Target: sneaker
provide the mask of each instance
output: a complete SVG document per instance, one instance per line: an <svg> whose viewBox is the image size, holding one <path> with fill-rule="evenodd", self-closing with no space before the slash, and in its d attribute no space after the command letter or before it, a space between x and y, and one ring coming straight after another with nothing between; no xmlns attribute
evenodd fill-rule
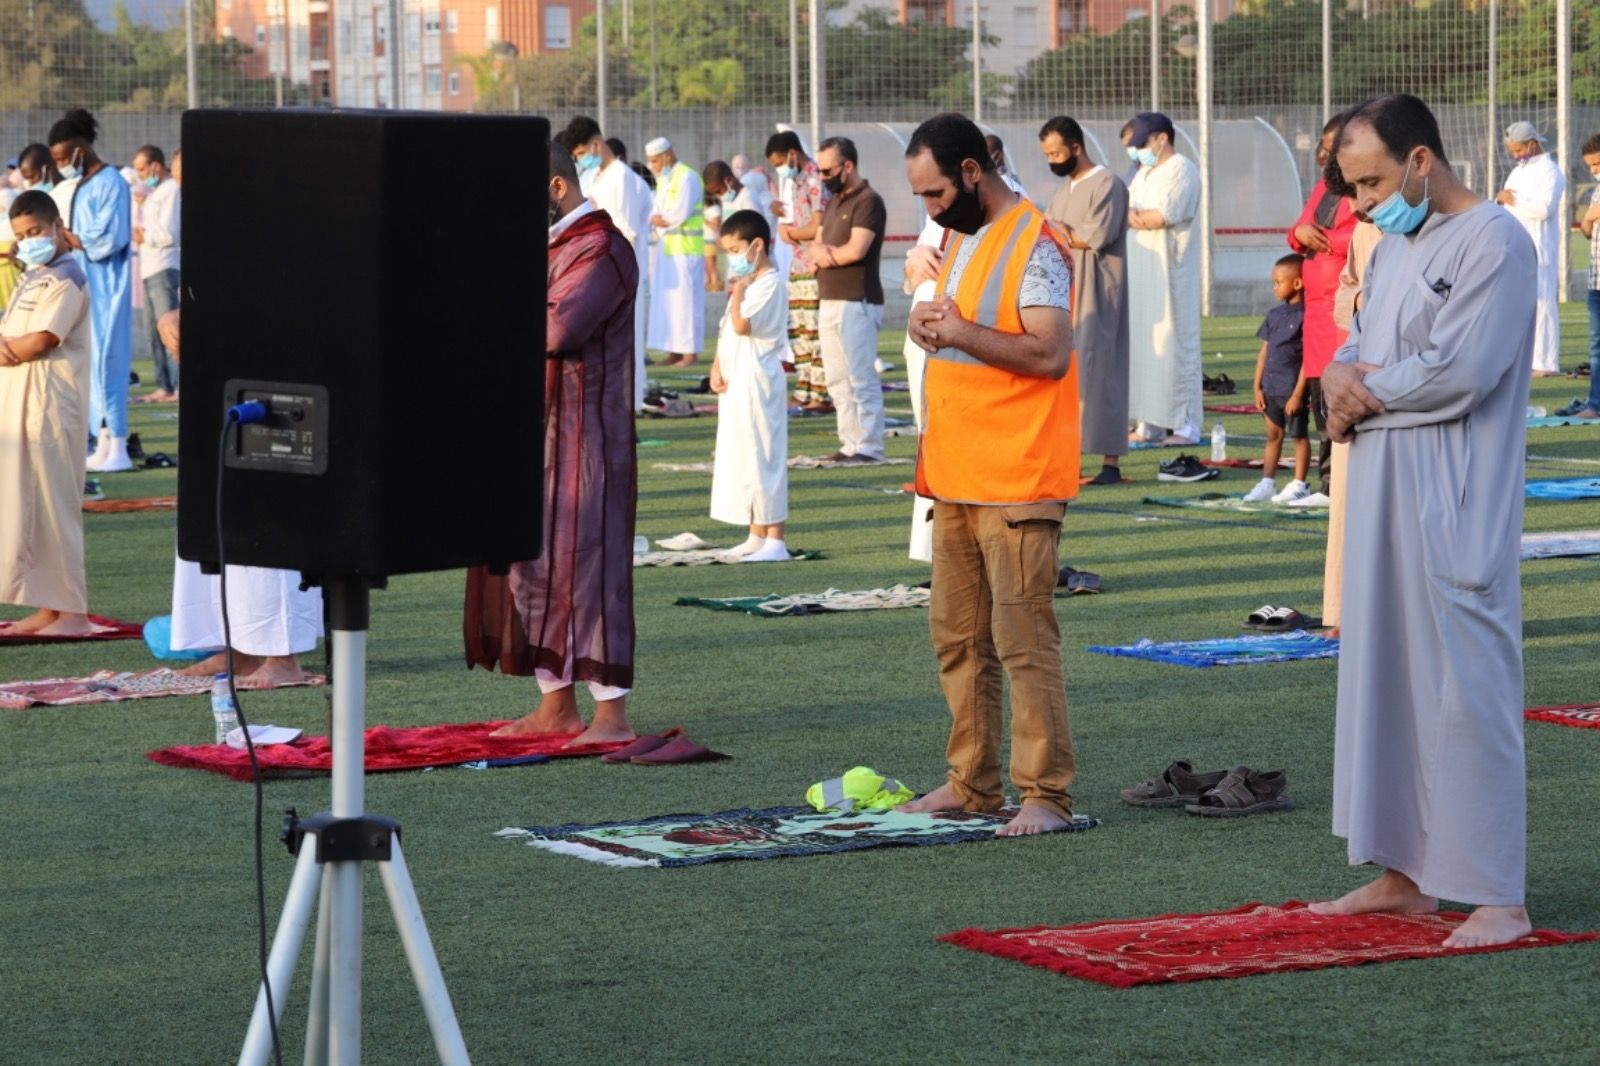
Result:
<svg viewBox="0 0 1600 1066"><path fill-rule="evenodd" d="M135 460L141 460L145 458L146 454L143 449L139 434L135 433L129 435L126 442L127 453L130 459Z"/></svg>
<svg viewBox="0 0 1600 1066"><path fill-rule="evenodd" d="M1171 482L1198 482L1220 477L1220 471L1204 466L1194 455L1181 455L1176 458L1161 463L1158 470L1157 480Z"/></svg>
<svg viewBox="0 0 1600 1066"><path fill-rule="evenodd" d="M1276 490L1275 480L1263 477L1243 498L1244 502L1251 503L1263 502L1274 498Z"/></svg>
<svg viewBox="0 0 1600 1066"><path fill-rule="evenodd" d="M90 478L85 481L83 493L84 500L94 501L103 500L105 497L99 479Z"/></svg>
<svg viewBox="0 0 1600 1066"><path fill-rule="evenodd" d="M1310 489L1306 482L1297 479L1290 482L1286 488L1280 492L1271 496L1271 502L1279 504L1289 504L1304 498L1310 495Z"/></svg>
<svg viewBox="0 0 1600 1066"><path fill-rule="evenodd" d="M1586 398L1574 398L1570 403L1561 407L1556 409L1553 413L1557 416L1566 417L1571 417L1586 407Z"/></svg>
<svg viewBox="0 0 1600 1066"><path fill-rule="evenodd" d="M1326 508L1331 506L1331 499L1325 492L1314 492L1288 502L1287 506L1299 508Z"/></svg>

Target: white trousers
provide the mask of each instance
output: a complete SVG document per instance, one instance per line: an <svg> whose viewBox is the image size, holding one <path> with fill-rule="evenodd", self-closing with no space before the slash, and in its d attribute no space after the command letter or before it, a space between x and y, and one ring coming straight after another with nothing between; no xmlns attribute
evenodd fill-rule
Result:
<svg viewBox="0 0 1600 1066"><path fill-rule="evenodd" d="M883 315L883 306L860 301L820 300L818 316L819 343L829 397L837 413L838 434L843 454L884 459L884 415L881 383L875 367L877 355L877 336Z"/></svg>
<svg viewBox="0 0 1600 1066"><path fill-rule="evenodd" d="M241 653L265 657L303 654L314 649L323 632L321 588L299 589L300 574L289 571L229 565L228 570L229 616L234 648ZM220 580L216 575L204 575L197 564L177 558L174 575L171 645L176 650L213 650L225 646L221 609Z"/></svg>
<svg viewBox="0 0 1600 1066"><path fill-rule="evenodd" d="M536 668L535 673L536 679L542 693L547 694L568 688L573 685L573 661L569 658L560 675L543 667ZM586 682L591 695L597 702L617 699L627 695L631 688L609 686L594 681ZM575 642L575 636L570 625L568 635L568 647L571 648Z"/></svg>

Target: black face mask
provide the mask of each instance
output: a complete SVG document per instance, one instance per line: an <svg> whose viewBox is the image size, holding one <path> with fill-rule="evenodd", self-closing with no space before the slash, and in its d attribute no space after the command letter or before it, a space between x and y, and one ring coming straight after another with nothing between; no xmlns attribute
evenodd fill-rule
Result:
<svg viewBox="0 0 1600 1066"><path fill-rule="evenodd" d="M844 178L842 172L830 178L824 179L822 183L825 189L832 195L837 195L844 189Z"/></svg>
<svg viewBox="0 0 1600 1066"><path fill-rule="evenodd" d="M1049 168L1053 175L1060 177L1066 177L1072 174L1077 168L1078 156L1075 154L1064 162L1049 162Z"/></svg>
<svg viewBox="0 0 1600 1066"><path fill-rule="evenodd" d="M962 181L958 187L957 196L953 204L931 220L943 227L965 235L975 234L984 222L984 213L981 201L975 189L968 189Z"/></svg>

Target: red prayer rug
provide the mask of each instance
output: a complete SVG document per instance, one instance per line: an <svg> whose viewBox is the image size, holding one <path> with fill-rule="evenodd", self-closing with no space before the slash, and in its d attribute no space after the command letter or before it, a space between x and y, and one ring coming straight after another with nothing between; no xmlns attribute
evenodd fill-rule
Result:
<svg viewBox="0 0 1600 1066"><path fill-rule="evenodd" d="M628 742L607 742L572 748L564 746L579 734L543 734L498 738L488 736L506 721L454 723L412 728L371 727L365 733L365 769L369 774L536 756L548 758L602 755L623 748ZM304 736L294 743L256 748L263 778L311 777L330 773L333 763L331 742L326 736ZM163 765L217 772L241 781L252 780L248 752L223 745L209 744L166 748L147 753L148 759Z"/></svg>
<svg viewBox="0 0 1600 1066"><path fill-rule="evenodd" d="M1530 708L1524 711L1525 720L1544 722L1579 728L1600 729L1600 703Z"/></svg>
<svg viewBox="0 0 1600 1066"><path fill-rule="evenodd" d="M1213 404L1203 406L1206 412L1233 414L1259 414L1259 410L1252 404Z"/></svg>
<svg viewBox="0 0 1600 1066"><path fill-rule="evenodd" d="M1302 902L1290 901L1278 906L1253 903L1228 911L1060 926L995 930L967 929L938 938L958 946L1119 988L1158 983L1194 981L1379 962L1495 952L1599 940L1600 933L1564 933L1540 929L1513 943L1493 947L1445 949L1441 943L1467 915L1456 911L1422 915L1375 914L1331 917L1312 914Z"/></svg>
<svg viewBox="0 0 1600 1066"><path fill-rule="evenodd" d="M87 677L75 678L56 678L0 684L0 708L18 710L39 706L72 706L171 696L189 696L209 693L215 679L211 676L186 676L166 667L154 670L133 672L100 671ZM302 681L271 686L277 688L323 685L326 679L320 675L307 674ZM239 691L264 691L239 684Z"/></svg>
<svg viewBox="0 0 1600 1066"><path fill-rule="evenodd" d="M88 634L65 636L45 636L37 634L23 634L9 633L0 627L0 643L13 645L135 639L142 638L143 624L116 620L90 614L87 619L97 628Z"/></svg>
<svg viewBox="0 0 1600 1066"><path fill-rule="evenodd" d="M101 514L164 510L176 510L177 501L175 496L164 497L85 500L82 505L83 512Z"/></svg>

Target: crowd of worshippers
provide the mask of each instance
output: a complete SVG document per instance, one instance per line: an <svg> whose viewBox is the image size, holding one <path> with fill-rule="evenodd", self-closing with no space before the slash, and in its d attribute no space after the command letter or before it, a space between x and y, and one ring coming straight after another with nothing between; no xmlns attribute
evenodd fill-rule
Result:
<svg viewBox="0 0 1600 1066"><path fill-rule="evenodd" d="M1384 867L1375 882L1316 908L1322 913L1434 910L1441 896L1477 907L1448 942L1471 947L1526 934L1519 545L1529 378L1557 372L1556 239L1565 184L1534 126L1518 121L1504 135L1518 165L1492 203L1477 196L1452 169L1433 114L1420 99L1391 94L1330 119L1317 152L1324 169L1270 278L1277 304L1261 327L1254 399L1269 427L1269 459L1257 497L1269 491L1284 437L1294 442L1293 497L1309 493L1308 414L1323 438L1318 472L1332 501L1323 619L1340 633L1333 831L1348 840L1350 862ZM1062 520L1081 485L1114 482L1133 443L1196 444L1201 425L1199 175L1166 116L1148 111L1122 129L1132 180L1117 161L1093 159L1079 123L1063 115L1044 123L1038 144L1060 184L1041 210L1005 166L1004 147L960 114L936 115L913 132L891 195L916 197L928 223L906 260L906 355L919 437L912 555L932 562L930 632L952 724L947 781L906 810L1001 808L1002 672L1012 699L1011 779L1022 801L1002 835L1067 829L1075 769L1054 593ZM502 731L569 734L575 744L635 738L626 704L634 682L633 539L637 502L636 414L643 402L647 348L686 368L700 358L707 288L728 293L707 381L720 403L711 517L749 530L730 563L787 559L787 424L795 409L837 416L840 465L883 461L885 427L877 343L884 303L879 261L887 211L849 138L831 137L811 152L793 131L770 136L760 165L738 154L695 171L663 136L645 145L649 181L592 119L576 117L550 145L543 555L500 574L468 571L464 611L467 662L538 681L538 706ZM137 229L128 182L95 153L95 120L75 110L17 159L9 299L0 338L0 602L37 608L9 631L67 636L87 629L81 509L84 469L114 470L126 456L132 250L154 251L151 277L179 269L176 215L159 216L168 171L158 148L141 148L134 173L148 192ZM236 647L260 685L293 676L320 627L319 602L282 571L240 573ZM174 583L174 646L215 650L221 630L214 582L179 562ZM1591 384L1600 358L1600 281L1590 268ZM159 329L175 365L180 331L170 313ZM1577 221L1587 236L1600 220L1600 190ZM1585 164L1600 177L1600 137L1584 145ZM595 704L586 724L575 696L581 681ZM1101 456L1100 473L1083 478L1082 453ZM1596 418L1594 391L1571 413Z"/></svg>

